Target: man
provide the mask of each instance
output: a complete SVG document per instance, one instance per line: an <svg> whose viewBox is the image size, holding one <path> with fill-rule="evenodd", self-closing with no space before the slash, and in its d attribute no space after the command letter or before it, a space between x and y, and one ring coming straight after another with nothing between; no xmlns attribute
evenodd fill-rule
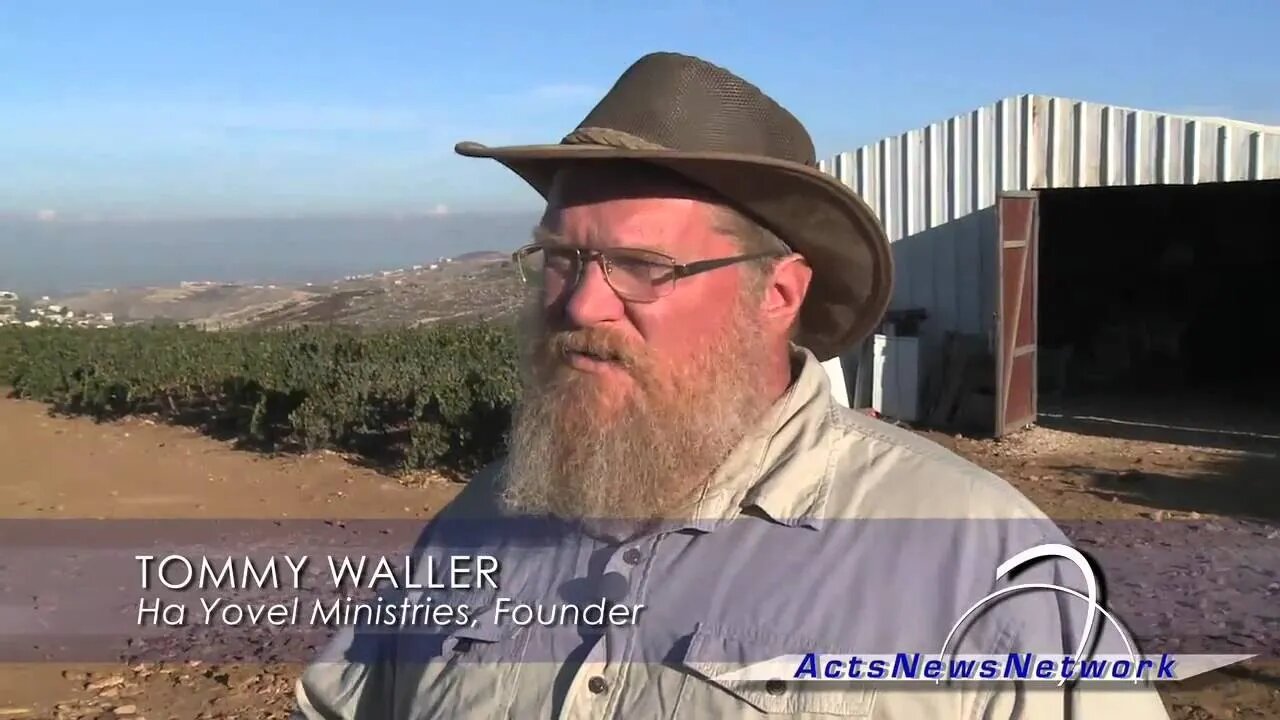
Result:
<svg viewBox="0 0 1280 720"><path fill-rule="evenodd" d="M809 682L794 663L765 678L739 678L733 672L791 654L1074 653L1086 614L1072 598L1043 592L1017 593L970 615L965 632L951 633L969 608L1004 586L996 568L1023 550L1064 540L1052 523L1005 482L914 435L834 404L821 362L854 345L876 326L889 300L892 271L888 242L870 210L844 186L815 168L813 144L801 123L752 85L721 68L688 56L659 52L638 60L573 133L557 145L507 148L459 144L461 154L496 159L526 179L548 202L532 242L514 254L532 293L521 344L525 384L506 460L486 470L425 530L419 551L424 558L485 554L501 560L500 586L447 589L431 601L474 609L474 621L462 625L345 631L298 682L298 718L626 718L787 717L938 718L1167 717L1149 686L1104 690L1091 686ZM1018 578L1082 588L1075 566L1062 562L1036 565ZM551 609L583 608L596 601L621 614L604 622ZM512 605L549 609L545 617L522 623Z"/></svg>

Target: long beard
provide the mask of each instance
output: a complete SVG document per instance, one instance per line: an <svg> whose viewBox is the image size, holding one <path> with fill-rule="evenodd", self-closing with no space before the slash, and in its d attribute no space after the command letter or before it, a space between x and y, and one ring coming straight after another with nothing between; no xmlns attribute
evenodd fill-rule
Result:
<svg viewBox="0 0 1280 720"><path fill-rule="evenodd" d="M770 401L758 390L767 359L759 331L741 303L724 333L707 341L676 365L659 362L608 333L597 330L547 333L535 316L526 319L522 341L525 392L514 416L503 498L510 510L571 520L607 535L627 535L643 527L688 517L702 488L720 463L758 421ZM565 353L574 348L612 359L632 377L626 393L605 392L600 376L578 371L565 364Z"/></svg>

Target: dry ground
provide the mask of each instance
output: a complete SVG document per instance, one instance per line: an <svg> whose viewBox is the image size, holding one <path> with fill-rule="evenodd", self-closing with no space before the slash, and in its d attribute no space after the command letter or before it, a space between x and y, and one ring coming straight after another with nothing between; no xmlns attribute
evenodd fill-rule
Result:
<svg viewBox="0 0 1280 720"><path fill-rule="evenodd" d="M0 399L0 510L9 517L38 518L314 518L319 517L424 518L449 500L458 487L430 477L398 482L326 453L305 457L269 458L235 450L185 429L156 425L142 419L98 426L87 420L49 417L43 405ZM1055 518L1179 518L1194 513L1207 517L1257 517L1280 521L1280 508L1273 509L1278 463L1274 455L1172 445L1144 440L1121 440L1036 428L1004 442L978 441L935 434L931 437L1008 478ZM48 665L0 665L0 718L284 718L296 666L190 665L102 665L73 667ZM1280 718L1280 662L1237 665L1163 690L1167 705L1178 720L1214 718Z"/></svg>

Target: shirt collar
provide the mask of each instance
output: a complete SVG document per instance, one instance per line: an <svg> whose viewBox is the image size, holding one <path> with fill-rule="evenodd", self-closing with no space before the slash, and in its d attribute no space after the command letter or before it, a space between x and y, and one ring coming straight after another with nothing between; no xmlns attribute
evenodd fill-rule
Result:
<svg viewBox="0 0 1280 720"><path fill-rule="evenodd" d="M796 379L779 401L772 406L760 423L730 454L704 489L686 528L709 533L725 522L752 510L759 510L771 521L787 526L819 529L833 474L833 435L829 421L832 405L829 380L825 369L808 349L792 346L792 356L799 369Z"/></svg>

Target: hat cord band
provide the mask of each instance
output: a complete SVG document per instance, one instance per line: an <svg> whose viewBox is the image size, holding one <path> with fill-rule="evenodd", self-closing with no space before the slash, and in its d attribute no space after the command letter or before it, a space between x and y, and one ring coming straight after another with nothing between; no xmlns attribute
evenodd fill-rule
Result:
<svg viewBox="0 0 1280 720"><path fill-rule="evenodd" d="M580 127L569 134L562 140L562 144L581 145L597 145L629 150L670 150L665 146L651 142L627 132L609 128L593 127Z"/></svg>

